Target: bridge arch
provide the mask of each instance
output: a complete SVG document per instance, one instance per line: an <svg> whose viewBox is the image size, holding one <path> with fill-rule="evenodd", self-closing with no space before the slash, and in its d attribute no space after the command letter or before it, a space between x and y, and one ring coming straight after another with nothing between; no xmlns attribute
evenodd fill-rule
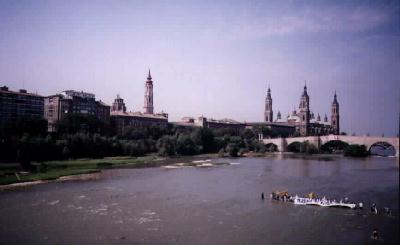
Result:
<svg viewBox="0 0 400 245"><path fill-rule="evenodd" d="M368 151L373 155L390 156L394 156L396 155L396 151L395 146L385 141L379 141L374 143L369 146ZM397 153L398 155L398 152Z"/></svg>
<svg viewBox="0 0 400 245"><path fill-rule="evenodd" d="M338 140L351 144L365 145L368 150L374 145L379 142L385 142L393 146L395 150L395 155L399 156L399 137L381 137L359 136L337 135L323 135L321 136L296 137L287 138L283 138L263 139L262 140L264 144L273 143L278 146L278 151L282 152L288 150L288 145L294 142L303 142L307 141L311 144L315 146L319 149L325 144L330 141L334 140Z"/></svg>
<svg viewBox="0 0 400 245"><path fill-rule="evenodd" d="M267 152L274 152L278 151L278 145L275 144L271 142L272 143L270 143L265 144L265 147Z"/></svg>
<svg viewBox="0 0 400 245"><path fill-rule="evenodd" d="M296 153L300 152L301 144L303 142L298 141L295 141L291 142L291 143L287 145L287 151L292 152L296 152Z"/></svg>

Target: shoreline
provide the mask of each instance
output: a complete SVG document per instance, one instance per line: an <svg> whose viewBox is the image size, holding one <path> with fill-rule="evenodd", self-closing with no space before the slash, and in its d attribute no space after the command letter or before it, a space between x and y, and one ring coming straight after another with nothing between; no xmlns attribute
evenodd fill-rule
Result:
<svg viewBox="0 0 400 245"><path fill-rule="evenodd" d="M78 173L71 173L61 174L57 178L39 179L23 181L19 180L12 183L6 184L0 184L0 191L19 189L41 184L57 182L72 181L78 181L97 180L102 178L103 170L118 169L123 169L146 168L159 167L176 164L186 160L187 161L211 159L224 158L232 158L228 156L220 156L215 153L211 154L203 154L192 156L183 156L161 157L152 155L148 156L131 158L127 157L104 158L100 159L81 159L61 161L55 161L51 164L69 163L72 162L76 165L76 162L95 162L96 166L91 169L76 169ZM332 161L337 158L345 157L340 154L306 154L302 153L280 152L256 153L251 152L235 158L242 158L252 157L257 158L280 157L297 159L302 158L306 158L311 160L326 161ZM127 159L128 162L132 159L132 163L108 163L107 159ZM57 173L57 169L52 171Z"/></svg>
<svg viewBox="0 0 400 245"><path fill-rule="evenodd" d="M42 184L57 182L75 181L79 181L96 180L101 179L101 176L102 172L100 169L98 172L81 174L70 175L62 176L56 179L50 180L40 180L21 182L4 185L0 185L0 191L3 191L21 189L37 185Z"/></svg>

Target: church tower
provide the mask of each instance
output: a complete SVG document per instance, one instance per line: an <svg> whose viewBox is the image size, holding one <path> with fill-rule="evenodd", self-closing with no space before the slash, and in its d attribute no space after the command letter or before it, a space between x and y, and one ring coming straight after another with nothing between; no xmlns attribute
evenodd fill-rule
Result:
<svg viewBox="0 0 400 245"><path fill-rule="evenodd" d="M266 100L265 103L265 109L264 116L265 122L273 122L273 117L272 102L271 91L269 87L268 87Z"/></svg>
<svg viewBox="0 0 400 245"><path fill-rule="evenodd" d="M119 95L118 93L117 96L112 105L111 110L111 111L116 112L121 112L125 113L126 111L126 107L124 101Z"/></svg>
<svg viewBox="0 0 400 245"><path fill-rule="evenodd" d="M153 83L152 78L150 72L150 68L147 79L147 81L145 82L145 86L144 105L144 113L147 114L153 114Z"/></svg>
<svg viewBox="0 0 400 245"><path fill-rule="evenodd" d="M334 99L332 103L331 112L331 125L333 129L333 133L336 135L338 135L340 134L339 119L339 104L337 100L337 97L336 92L335 90Z"/></svg>
<svg viewBox="0 0 400 245"><path fill-rule="evenodd" d="M303 93L301 97L299 108L300 126L300 135L303 136L307 136L309 132L310 112L309 101L309 97L307 93L307 88L306 84L305 84Z"/></svg>

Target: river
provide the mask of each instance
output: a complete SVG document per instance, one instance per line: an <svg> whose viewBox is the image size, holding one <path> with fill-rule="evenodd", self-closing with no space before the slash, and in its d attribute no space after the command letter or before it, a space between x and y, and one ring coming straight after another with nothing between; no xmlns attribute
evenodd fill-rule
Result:
<svg viewBox="0 0 400 245"><path fill-rule="evenodd" d="M154 168L105 170L99 180L56 182L32 186L27 188L0 192L0 244L270 244L374 244L370 237L374 228L378 229L381 237L377 244L398 244L399 212L399 171L398 158L371 157L366 159L335 157L310 158L277 156L257 158L213 159L214 163L235 163L210 167ZM269 193L276 190L286 190L293 194L305 195L310 192L338 200L344 197L356 202L364 202L365 210L356 210L297 205L270 200ZM369 213L369 206L375 202L379 211L377 215ZM392 215L387 215L382 212L384 206L391 208ZM261 192L266 194L266 200L261 200Z"/></svg>

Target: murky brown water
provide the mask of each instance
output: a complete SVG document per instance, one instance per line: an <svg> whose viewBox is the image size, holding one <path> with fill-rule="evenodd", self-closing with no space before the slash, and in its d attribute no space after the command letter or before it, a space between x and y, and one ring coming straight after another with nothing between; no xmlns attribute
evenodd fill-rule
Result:
<svg viewBox="0 0 400 245"><path fill-rule="evenodd" d="M34 186L23 190L6 191L0 192L0 244L204 244L373 244L370 236L374 228L378 228L383 238L378 244L398 244L399 170L396 158L370 158L366 161L339 157L330 161L303 159L270 158L258 158L216 159L212 161L240 163L235 165L227 165L205 168L190 167L175 169L160 168L111 170L105 172L102 180L53 183ZM275 190L284 190L303 195L311 192L337 199L348 197L357 202L362 201L367 208L363 210L354 210L301 206L260 199L261 192L268 194ZM393 216L386 215L381 212L376 215L370 214L368 208L373 203L377 203L378 209L388 205L392 210Z"/></svg>

